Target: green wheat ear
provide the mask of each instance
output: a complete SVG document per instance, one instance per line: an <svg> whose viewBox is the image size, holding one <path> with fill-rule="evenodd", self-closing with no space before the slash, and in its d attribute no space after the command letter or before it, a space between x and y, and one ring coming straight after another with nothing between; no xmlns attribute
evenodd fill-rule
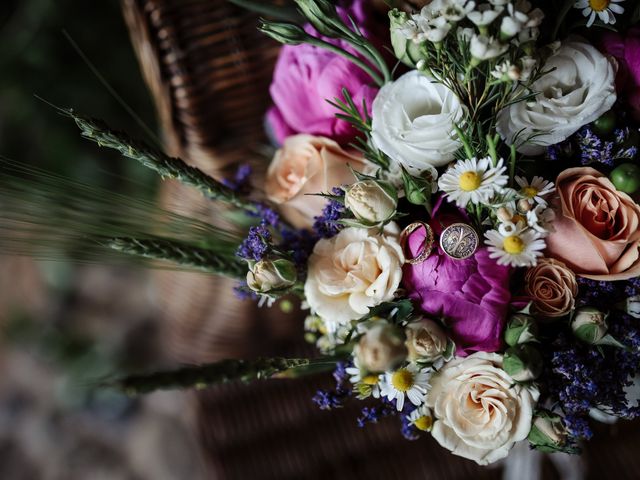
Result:
<svg viewBox="0 0 640 480"><path fill-rule="evenodd" d="M166 178L176 179L187 185L197 189L210 199L222 201L249 212L257 213L257 209L254 203L247 199L240 196L234 191L206 174L197 168L189 165L179 158L173 158L141 141L130 138L127 134L111 129L107 124L100 120L91 118L77 113L71 109L61 110L73 119L80 129L83 136L101 146L117 150L124 156L135 160L158 173L161 177Z"/></svg>
<svg viewBox="0 0 640 480"><path fill-rule="evenodd" d="M106 243L108 247L119 252L148 259L172 262L181 267L196 269L206 272L238 279L246 277L246 264L233 255L220 254L210 250L189 245L178 241L165 239L142 239L122 237L111 239Z"/></svg>

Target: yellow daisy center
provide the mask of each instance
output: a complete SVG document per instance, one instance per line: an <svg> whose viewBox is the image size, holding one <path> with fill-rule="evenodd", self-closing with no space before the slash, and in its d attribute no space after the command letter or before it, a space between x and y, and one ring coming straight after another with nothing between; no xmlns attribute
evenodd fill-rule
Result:
<svg viewBox="0 0 640 480"><path fill-rule="evenodd" d="M406 369L400 369L392 374L391 382L393 386L396 390L401 392L405 392L409 390L413 387L414 383L414 377L413 373Z"/></svg>
<svg viewBox="0 0 640 480"><path fill-rule="evenodd" d="M503 247L506 252L510 254L519 254L523 252L525 248L525 245L522 239L519 236L513 235L505 238L503 242Z"/></svg>
<svg viewBox="0 0 640 480"><path fill-rule="evenodd" d="M533 198L539 193L538 189L532 186L527 186L522 189L522 194L526 196L528 198Z"/></svg>
<svg viewBox="0 0 640 480"><path fill-rule="evenodd" d="M599 12L602 11L606 10L610 3L610 0L589 0L589 4L592 10Z"/></svg>
<svg viewBox="0 0 640 480"><path fill-rule="evenodd" d="M422 416L415 420L414 422L414 426L419 430L427 432L431 430L433 425L433 420L431 416Z"/></svg>
<svg viewBox="0 0 640 480"><path fill-rule="evenodd" d="M459 185L462 190L467 191L472 191L477 189L480 187L482 179L478 173L474 171L466 171L461 174L459 178Z"/></svg>
<svg viewBox="0 0 640 480"><path fill-rule="evenodd" d="M378 376L374 375L367 375L362 378L362 383L368 385L376 385L378 382Z"/></svg>

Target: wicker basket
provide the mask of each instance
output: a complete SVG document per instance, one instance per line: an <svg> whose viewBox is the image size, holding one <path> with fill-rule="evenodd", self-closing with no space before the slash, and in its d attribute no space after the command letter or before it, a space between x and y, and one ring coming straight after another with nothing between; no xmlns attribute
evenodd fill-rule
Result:
<svg viewBox="0 0 640 480"><path fill-rule="evenodd" d="M122 0L123 9L144 76L154 98L167 150L217 177L241 161L254 158L256 148L263 140L263 116L268 106L268 87L278 47L255 31L257 18L222 0ZM330 377L220 387L194 395L195 424L212 478L254 479L345 478L460 479L500 478L500 469L479 468L473 463L448 454L429 438L410 443L401 438L395 418L361 430L355 426L359 401L337 412L320 412L310 401L316 388L330 384ZM256 309L251 302L240 302L231 294L231 283L201 275L171 272L158 275L158 296L169 332L168 346L178 362L199 363L226 357L310 353L301 343L303 322L299 313L285 315L274 310ZM640 478L640 453L640 435L636 425L626 424L624 435L615 437L616 451L591 445L594 461L593 476L616 473L616 478ZM176 184L165 184L161 201L179 211L201 215L211 221L222 222L220 214L197 194Z"/></svg>

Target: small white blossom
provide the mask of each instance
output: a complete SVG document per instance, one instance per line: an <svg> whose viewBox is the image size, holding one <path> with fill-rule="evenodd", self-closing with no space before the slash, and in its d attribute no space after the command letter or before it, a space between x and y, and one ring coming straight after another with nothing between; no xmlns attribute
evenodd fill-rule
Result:
<svg viewBox="0 0 640 480"><path fill-rule="evenodd" d="M505 60L503 63L497 64L491 74L496 79L505 81L510 80L515 81L519 80L521 76L521 72L519 68L511 63L509 60Z"/></svg>
<svg viewBox="0 0 640 480"><path fill-rule="evenodd" d="M539 176L534 176L530 183L525 177L516 176L515 181L520 187L519 193L527 200L530 205L532 205L536 203L545 206L547 206L546 196L555 191L554 183Z"/></svg>
<svg viewBox="0 0 640 480"><path fill-rule="evenodd" d="M518 267L526 267L535 266L538 258L542 256L546 245L541 234L533 229L527 227L519 222L516 226L512 223L507 222L500 225L499 230L490 230L485 233L486 244L490 253L490 258L496 259L498 265Z"/></svg>
<svg viewBox="0 0 640 480"><path fill-rule="evenodd" d="M482 61L495 58L503 54L508 49L508 45L503 44L494 38L483 35L475 35L471 38L470 47L470 51L473 58Z"/></svg>
<svg viewBox="0 0 640 480"><path fill-rule="evenodd" d="M504 7L500 7L492 8L492 5L488 4L482 4L475 10L467 14L467 18L478 27L485 27L489 25L495 21L501 14L504 10Z"/></svg>
<svg viewBox="0 0 640 480"><path fill-rule="evenodd" d="M456 35L459 42L470 42L470 41L474 35L475 31L471 28L463 28L459 27L456 32Z"/></svg>
<svg viewBox="0 0 640 480"><path fill-rule="evenodd" d="M475 158L459 161L442 175L438 182L439 189L446 193L449 201L456 203L459 207L463 208L470 202L475 204L486 203L507 184L508 178L504 173L506 169L501 158L493 168L491 158L487 157L479 160Z"/></svg>

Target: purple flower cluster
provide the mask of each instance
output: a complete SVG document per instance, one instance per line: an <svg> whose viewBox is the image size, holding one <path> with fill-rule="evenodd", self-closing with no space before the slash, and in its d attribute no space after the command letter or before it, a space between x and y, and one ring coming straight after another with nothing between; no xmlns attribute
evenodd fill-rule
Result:
<svg viewBox="0 0 640 480"><path fill-rule="evenodd" d="M607 322L609 326L608 333L629 348L625 349L607 346L595 347L579 341L570 332L562 332L544 353L547 368L541 382L546 386L549 399L564 412L566 426L574 440L581 438L588 439L593 435L588 420L589 411L593 408L597 408L605 412L622 418L631 419L640 416L640 404L630 404L625 390L633 383L633 378L640 373L640 323L622 311L613 309L615 304L640 291L640 280L636 279L623 282L599 282L580 278L580 296L577 304L593 306L610 312Z"/></svg>
<svg viewBox="0 0 640 480"><path fill-rule="evenodd" d="M329 410L342 407L347 399L351 396L352 390L351 390L346 369L348 365L343 362L338 362L334 371L333 376L336 382L336 390L318 390L312 400L321 410Z"/></svg>
<svg viewBox="0 0 640 480"><path fill-rule="evenodd" d="M547 151L548 157L552 160L558 160L565 157L577 156L582 165L589 165L595 163L600 163L613 168L615 159L633 159L639 151L636 146L626 146L625 144L629 138L630 132L628 127L619 128L615 129L612 136L612 140L607 140L596 134L591 127L587 125L563 142L549 147Z"/></svg>
<svg viewBox="0 0 640 480"><path fill-rule="evenodd" d="M237 169L233 179L222 179L222 183L229 188L235 191L240 191L244 189L249 186L249 179L252 172L252 167L248 164L241 164Z"/></svg>
<svg viewBox="0 0 640 480"><path fill-rule="evenodd" d="M270 244L272 237L270 230L263 222L262 225L250 227L248 235L243 241L237 251L236 255L246 260L251 260L258 261L263 259L271 249L271 245Z"/></svg>
<svg viewBox="0 0 640 480"><path fill-rule="evenodd" d="M382 403L371 407L363 407L361 411L361 415L357 419L357 423L360 428L362 428L368 424L373 423L377 423L381 419L388 416L395 415L397 410L391 405L386 403Z"/></svg>
<svg viewBox="0 0 640 480"><path fill-rule="evenodd" d="M330 200L324 208L321 215L314 218L313 230L319 238L330 238L336 235L343 227L339 222L346 208L342 202L335 200ZM332 192L334 195L341 196L345 193L342 189L335 187Z"/></svg>

